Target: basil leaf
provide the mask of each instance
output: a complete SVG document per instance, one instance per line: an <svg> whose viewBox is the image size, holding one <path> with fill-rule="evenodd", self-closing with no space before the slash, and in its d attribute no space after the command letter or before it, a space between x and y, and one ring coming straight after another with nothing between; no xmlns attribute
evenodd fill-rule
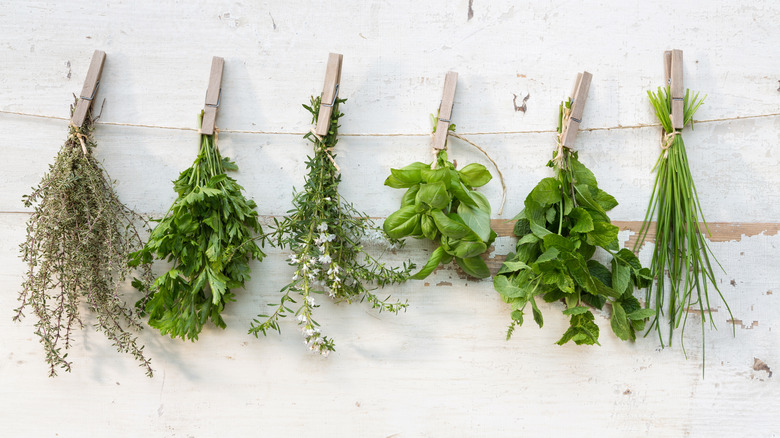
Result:
<svg viewBox="0 0 780 438"><path fill-rule="evenodd" d="M488 170L483 165L476 163L471 163L459 171L458 171L461 181L467 185L473 187L479 187L488 183L492 178L492 176Z"/></svg>

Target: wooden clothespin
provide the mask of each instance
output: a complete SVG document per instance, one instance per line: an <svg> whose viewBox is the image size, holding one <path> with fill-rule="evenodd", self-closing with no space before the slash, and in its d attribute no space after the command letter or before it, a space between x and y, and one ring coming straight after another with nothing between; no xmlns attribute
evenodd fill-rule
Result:
<svg viewBox="0 0 780 438"><path fill-rule="evenodd" d="M212 60L209 82L205 100L204 113L202 119L200 133L206 135L213 135L215 128L215 124L217 112L221 99L221 86L224 62L223 58L214 56Z"/></svg>
<svg viewBox="0 0 780 438"><path fill-rule="evenodd" d="M105 52L96 49L93 54L89 69L86 76L84 84L71 119L71 122L74 126L81 127L83 124L89 109L98 90L104 63L106 56Z"/></svg>
<svg viewBox="0 0 780 438"><path fill-rule="evenodd" d="M324 136L329 133L330 121L333 111L334 106L338 97L343 56L342 54L330 53L329 55L320 106L315 132L318 136Z"/></svg>
<svg viewBox="0 0 780 438"><path fill-rule="evenodd" d="M433 142L433 148L437 150L445 149L454 103L454 97L456 89L458 76L457 72L450 71L446 74L442 98L438 114L438 120Z"/></svg>
<svg viewBox="0 0 780 438"><path fill-rule="evenodd" d="M572 147L576 138L581 121L590 85L593 76L585 70L583 73L578 73L574 88L571 95L572 99L571 111L570 116L562 130L562 145L568 147Z"/></svg>
<svg viewBox="0 0 780 438"><path fill-rule="evenodd" d="M670 92L672 100L671 105L671 119L673 129L682 129L684 126L684 99L685 89L683 83L683 62L682 51L677 49L664 52L664 61L665 79L667 84L670 88Z"/></svg>

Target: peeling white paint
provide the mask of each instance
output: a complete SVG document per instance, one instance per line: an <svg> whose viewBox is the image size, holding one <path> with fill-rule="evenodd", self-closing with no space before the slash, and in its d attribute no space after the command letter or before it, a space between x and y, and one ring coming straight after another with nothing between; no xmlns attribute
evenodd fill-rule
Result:
<svg viewBox="0 0 780 438"><path fill-rule="evenodd" d="M708 331L703 345L695 313L690 315L684 339L689 358L685 360L678 342L663 351L653 334L630 345L612 336L606 313L598 314L602 347L554 346L567 324L559 304L540 304L546 323L541 330L531 323L517 329L511 342L503 340L510 312L487 280L464 279L451 267L440 269L424 282L412 282L387 291L411 304L401 315L377 314L362 304L338 305L323 300L318 320L337 343L337 353L326 359L307 354L294 324L283 325L284 334L258 340L246 334L250 320L277 298L291 272L281 251L271 250L265 263L253 265L253 281L226 310L227 330L205 329L198 343L172 341L146 329L142 335L157 375L150 380L87 324L70 355L75 371L49 380L31 318L12 324L11 315L24 267L17 255L27 216L22 213L0 213L0 310L0 410L5 414L4 435L11 436L441 436L780 436L778 382L756 360L773 370L780 367L780 302L779 236L768 233L710 245L726 271L717 278L739 324L733 337L723 303L715 300L717 331ZM202 103L212 55L226 58L219 126L229 130L308 132L310 120L300 106L321 89L328 51L344 53L341 96L346 98L343 133L428 134L447 69L461 73L453 119L461 133L548 130L554 128L558 98L570 90L576 73L585 69L594 74L582 128L655 123L645 90L661 86L663 49L684 49L686 85L709 96L697 116L698 120L778 112L779 33L780 7L766 0L745 4L723 1L561 3L547 0L520 6L515 2L474 0L474 18L468 19L469 0L403 3L347 0L338 3L197 1L184 4L170 0L98 3L79 1L15 4L0 15L0 109L66 117L72 94L79 90L94 48L108 52L98 100L106 99L102 121L193 128ZM695 125L684 137L706 217L711 222L780 222L780 201L777 145L780 117ZM191 163L197 150L197 135L190 131L99 125L97 151L127 204L150 215L162 215L175 197L169 182ZM580 157L621 204L610 214L614 220L641 221L650 194L659 136L657 128L581 132L577 141ZM297 135L222 133L219 147L242 168L236 177L266 216L288 211L293 186L302 184L309 144ZM371 216L382 217L396 209L402 193L381 185L390 167L430 158L429 137L424 136L342 137L336 150L343 173L342 194ZM22 211L21 196L39 181L66 135L66 122L0 114L0 129L6 133L0 170L0 212ZM497 159L510 187L503 220L520 211L525 195L550 170L544 167L555 143L552 133L467 135ZM404 250L388 253L389 261L425 263L432 246L413 240ZM460 162L491 163L466 143L450 141L451 155ZM497 179L481 189L497 209L501 194ZM492 258L513 251L514 241L506 236L497 240ZM531 93L526 113L513 110L512 94ZM706 378L700 369L702 346L707 350ZM646 245L639 257L649 262L650 248Z"/></svg>

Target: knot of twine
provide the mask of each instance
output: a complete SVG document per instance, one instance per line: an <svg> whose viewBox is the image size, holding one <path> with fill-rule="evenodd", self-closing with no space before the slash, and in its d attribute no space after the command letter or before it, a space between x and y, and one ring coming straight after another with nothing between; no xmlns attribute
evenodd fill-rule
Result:
<svg viewBox="0 0 780 438"><path fill-rule="evenodd" d="M672 144L676 135L682 135L680 131L673 130L673 131L664 134L662 130L662 132L660 143L661 148L664 152L664 158L666 158L668 154L668 151Z"/></svg>
<svg viewBox="0 0 780 438"><path fill-rule="evenodd" d="M322 146L322 148L328 158L334 166L336 170L338 176L341 172L340 168L331 154L334 148L324 146L324 138L315 132L315 128L311 128L310 133L315 136Z"/></svg>
<svg viewBox="0 0 780 438"><path fill-rule="evenodd" d="M69 126L73 128L73 132L69 138L73 139L74 138L78 139L80 143L83 154L87 157L88 153L85 140L87 136L78 131L81 128L77 126L70 122Z"/></svg>

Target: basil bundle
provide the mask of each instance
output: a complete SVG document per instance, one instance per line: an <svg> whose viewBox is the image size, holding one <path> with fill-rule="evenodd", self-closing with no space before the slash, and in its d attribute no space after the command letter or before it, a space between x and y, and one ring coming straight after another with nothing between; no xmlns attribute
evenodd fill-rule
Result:
<svg viewBox="0 0 780 438"><path fill-rule="evenodd" d="M250 278L249 260L254 259L261 260L265 255L254 241L253 233L262 233L255 202L244 197L241 186L224 172L239 169L228 157L221 157L213 135L201 135L200 151L192 167L182 172L173 185L178 197L165 215L154 229L143 249L132 254L131 265L151 262L154 258L174 263L173 267L150 285L135 280L134 285L141 290L149 289L152 295L138 303L149 316L149 325L174 338L196 340L204 324L209 320L222 329L226 326L221 314L227 302L235 300L231 289L242 288Z"/></svg>
<svg viewBox="0 0 780 438"><path fill-rule="evenodd" d="M562 300L567 304L563 314L570 317L570 327L557 342L560 346L570 340L578 344L598 344L599 328L588 305L601 310L608 301L612 306L611 327L615 334L622 340L635 340L636 332L644 329L645 319L653 315L654 311L643 309L633 294L634 288L646 288L651 281L650 270L642 267L636 256L629 249L618 249L618 227L611 224L606 212L618 205L614 198L599 188L595 176L578 159L578 153L560 145L559 136L559 146L547 166L555 169L555 177L543 178L525 199L524 208L515 218L514 234L519 238L515 253L509 255L494 280L494 286L504 300L511 305L511 321L507 334L508 340L516 327L522 325L524 308L530 303L535 322L542 328L543 316L534 299L539 296L547 302ZM597 247L606 251L611 257L611 271L593 258ZM559 132L570 107L570 101L560 104Z"/></svg>
<svg viewBox="0 0 780 438"><path fill-rule="evenodd" d="M407 188L401 202L401 208L386 219L382 227L388 236L395 239L411 236L417 238L426 238L439 244L423 268L411 278L422 279L428 276L437 266L454 261L468 274L477 278L490 277L490 271L480 255L485 253L497 236L490 226L491 207L485 196L472 188L484 185L492 179L490 172L481 164L472 163L459 170L448 160L446 149L437 152L436 165L415 162L401 169L391 169L391 174L384 183L391 188Z"/></svg>

